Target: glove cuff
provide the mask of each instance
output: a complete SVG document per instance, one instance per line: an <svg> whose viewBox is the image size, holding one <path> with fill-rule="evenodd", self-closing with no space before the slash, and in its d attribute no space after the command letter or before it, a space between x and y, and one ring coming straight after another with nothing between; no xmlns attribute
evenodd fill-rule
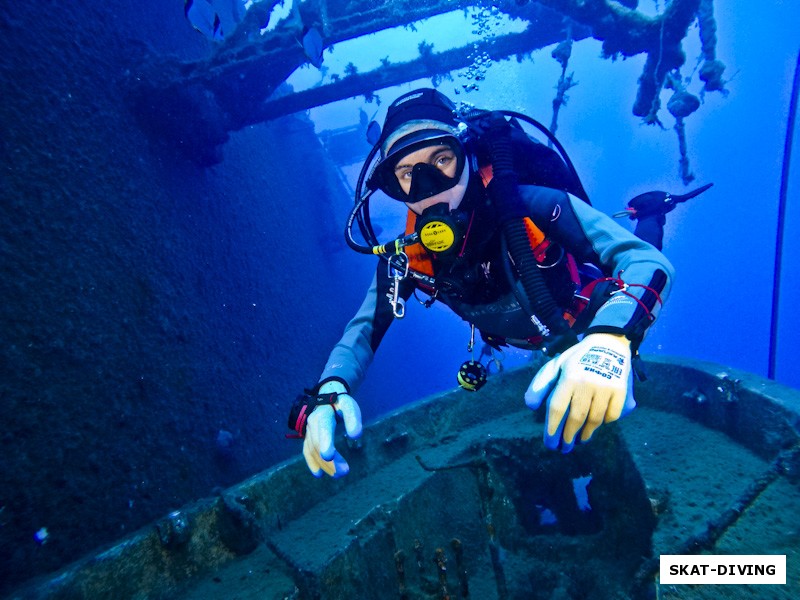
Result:
<svg viewBox="0 0 800 600"><path fill-rule="evenodd" d="M347 382L343 379L339 377L333 376L334 377L329 377L320 381L312 392L316 394L335 393L343 393L350 394L350 388Z"/></svg>
<svg viewBox="0 0 800 600"><path fill-rule="evenodd" d="M305 438L308 416L320 405L329 405L335 408L335 404L340 394L350 394L345 382L338 378L330 378L321 382L311 390L306 389L304 394L297 397L290 410L288 421L288 427L296 432L295 434L287 434L286 438Z"/></svg>
<svg viewBox="0 0 800 600"><path fill-rule="evenodd" d="M615 336L624 337L630 344L632 354L638 353L638 349L641 344L643 339L643 335L638 335L631 330L626 330L626 329L614 326L599 325L597 326L589 327L584 333L584 337L591 335L603 334Z"/></svg>
<svg viewBox="0 0 800 600"><path fill-rule="evenodd" d="M585 335L582 342L608 346L618 350L623 348L632 354L632 342L622 331L594 331Z"/></svg>

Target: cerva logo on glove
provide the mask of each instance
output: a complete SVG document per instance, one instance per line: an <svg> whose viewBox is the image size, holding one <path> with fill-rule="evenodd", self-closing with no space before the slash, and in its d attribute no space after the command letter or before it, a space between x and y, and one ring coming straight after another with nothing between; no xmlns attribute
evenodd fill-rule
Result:
<svg viewBox="0 0 800 600"><path fill-rule="evenodd" d="M623 355L610 349L596 346L592 346L580 359L580 364L583 365L584 371L592 372L606 379L617 379L621 377L626 359Z"/></svg>

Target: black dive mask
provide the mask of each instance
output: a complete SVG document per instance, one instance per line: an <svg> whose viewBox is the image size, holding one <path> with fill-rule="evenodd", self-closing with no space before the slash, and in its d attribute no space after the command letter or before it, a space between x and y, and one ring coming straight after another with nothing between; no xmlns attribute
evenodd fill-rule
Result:
<svg viewBox="0 0 800 600"><path fill-rule="evenodd" d="M447 203L441 202L427 208L416 218L415 231L419 236L420 243L429 251L441 255L449 255L459 250L462 246L468 229L469 217L468 213L460 209L450 210Z"/></svg>
<svg viewBox="0 0 800 600"><path fill-rule="evenodd" d="M461 171L454 177L449 177L437 168L429 164L423 163L417 163L413 168L411 172L412 177L410 190L405 201L409 203L416 203L429 198L454 187L460 179Z"/></svg>
<svg viewBox="0 0 800 600"><path fill-rule="evenodd" d="M416 203L448 190L458 184L465 165L465 154L461 143L455 138L451 136L445 136L426 140L403 147L400 152L390 153L375 169L368 181L369 186L380 189L393 199L409 203ZM456 174L453 178L446 175L435 166L425 163L418 163L413 166L411 185L408 195L404 192L395 173L394 169L403 157L419 149L435 145L448 146L456 156Z"/></svg>

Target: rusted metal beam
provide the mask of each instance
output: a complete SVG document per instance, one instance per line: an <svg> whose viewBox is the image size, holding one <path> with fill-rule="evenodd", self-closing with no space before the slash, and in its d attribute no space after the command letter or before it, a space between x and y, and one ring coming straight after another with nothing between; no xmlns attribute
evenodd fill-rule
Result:
<svg viewBox="0 0 800 600"><path fill-rule="evenodd" d="M680 45L696 15L702 0L674 0L665 6L664 14L650 18L635 10L636 0L495 0L500 12L529 22L526 32L487 39L477 44L436 53L421 46L419 58L402 64L388 64L367 74L351 74L331 84L275 99L274 92L296 69L307 62L301 42L304 28L315 27L322 35L324 47L391 28L409 26L437 15L480 6L477 0L394 0L380 4L370 0L305 0L293 15L264 36L258 32L264 16L277 4L276 0L263 0L258 5L264 13L252 13L207 61L154 65L146 74L138 73L131 97L134 110L145 128L175 146L197 155L198 164L213 164L222 158L218 147L226 141L230 131L309 108L421 78L434 78L470 65L476 49L497 61L515 54L523 54L563 40L569 30L573 40L591 36L603 42L605 56L648 54L633 112L657 120L658 96L668 72L680 67L686 59Z"/></svg>
<svg viewBox="0 0 800 600"><path fill-rule="evenodd" d="M506 35L476 44L434 54L403 63L388 64L365 74L354 74L334 83L290 94L264 103L252 117L255 122L272 120L283 116L359 95L367 95L374 91L419 79L430 78L469 66L472 62L473 53L486 54L495 62L516 55L522 55L561 41L564 35L559 31L547 30L536 33L530 29L522 33ZM588 37L588 30L578 32L577 39Z"/></svg>

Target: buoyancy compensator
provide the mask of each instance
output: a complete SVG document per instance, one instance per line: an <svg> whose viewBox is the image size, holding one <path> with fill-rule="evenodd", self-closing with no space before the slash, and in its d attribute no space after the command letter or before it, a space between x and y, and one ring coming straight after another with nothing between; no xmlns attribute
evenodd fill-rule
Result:
<svg viewBox="0 0 800 600"><path fill-rule="evenodd" d="M545 186L568 192L589 203L589 198L572 163L563 147L545 126L525 115L510 111L488 111L472 109L455 112L458 124L454 134L466 150L468 166L474 173L490 164L493 174L492 180L487 189L503 228L503 243L511 257L526 297L519 299L544 340L543 348L553 355L574 343L575 338L539 271L522 220L525 216L517 186L521 184ZM356 185L354 206L347 220L345 235L348 246L361 253L378 255L395 267L395 272L402 271L429 289L436 289L436 280L432 274L409 268L405 247L420 244L434 254L452 253L463 243L468 217L464 212L446 210L446 205L433 206L417 216L415 229L387 243L379 243L370 218L370 199L380 188L379 178L372 176L380 164L380 142L373 147L364 164ZM529 136L519 122L528 124L543 134L555 150ZM357 242L354 233L356 223L364 243Z"/></svg>

